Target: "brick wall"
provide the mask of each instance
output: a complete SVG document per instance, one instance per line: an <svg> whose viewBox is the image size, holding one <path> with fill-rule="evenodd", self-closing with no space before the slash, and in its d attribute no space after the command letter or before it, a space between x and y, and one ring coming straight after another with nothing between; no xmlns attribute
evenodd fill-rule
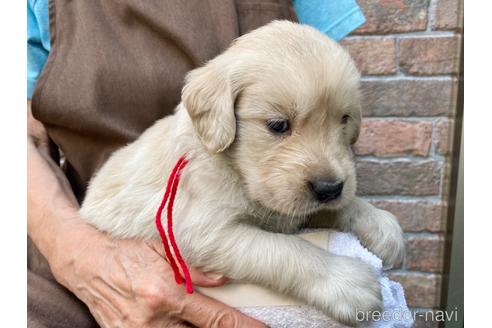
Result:
<svg viewBox="0 0 492 328"><path fill-rule="evenodd" d="M342 42L356 61L362 73L363 107L364 118L359 141L354 147L357 158L359 194L369 199L377 206L388 210L397 215L404 230L407 242L407 255L402 267L392 272L392 277L404 284L409 306L418 312L439 308L444 252L444 235L446 224L448 191L449 187L451 146L456 109L457 77L462 28L462 0L357 0L365 14L367 22ZM416 327L430 327L436 325L419 319Z"/></svg>

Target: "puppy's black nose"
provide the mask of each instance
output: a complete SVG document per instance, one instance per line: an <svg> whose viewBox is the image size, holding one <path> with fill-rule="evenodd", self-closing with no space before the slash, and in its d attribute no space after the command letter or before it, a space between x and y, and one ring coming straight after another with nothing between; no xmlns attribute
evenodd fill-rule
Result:
<svg viewBox="0 0 492 328"><path fill-rule="evenodd" d="M343 181L336 181L320 178L322 179L317 179L309 182L308 184L310 189L313 193L316 199L321 202L328 202L333 200L337 198L342 194L343 186Z"/></svg>

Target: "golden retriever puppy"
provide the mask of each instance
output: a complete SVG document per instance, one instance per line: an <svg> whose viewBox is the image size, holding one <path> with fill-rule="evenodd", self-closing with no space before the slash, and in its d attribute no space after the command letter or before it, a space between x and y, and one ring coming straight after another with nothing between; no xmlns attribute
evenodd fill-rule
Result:
<svg viewBox="0 0 492 328"><path fill-rule="evenodd" d="M174 232L184 258L189 265L221 273L228 277L269 287L302 300L341 322L354 324L357 311L377 310L381 304L380 288L376 276L368 265L357 259L333 255L292 234L311 220L355 233L368 248L382 258L387 266L401 261L404 248L402 232L394 217L389 213L375 208L365 201L355 197L356 181L351 146L357 139L361 120L358 72L349 55L335 42L313 28L285 21L277 21L238 38L227 51L188 74L181 101L174 114L158 121L131 144L115 152L91 181L80 214L96 227L117 237L155 239L160 238L153 222L168 176L180 156L186 153L189 163L183 172L174 208Z"/></svg>

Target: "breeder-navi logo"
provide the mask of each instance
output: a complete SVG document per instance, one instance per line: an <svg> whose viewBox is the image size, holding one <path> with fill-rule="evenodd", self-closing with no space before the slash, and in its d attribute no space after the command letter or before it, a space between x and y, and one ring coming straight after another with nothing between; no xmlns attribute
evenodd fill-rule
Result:
<svg viewBox="0 0 492 328"><path fill-rule="evenodd" d="M418 318L423 318L425 322L443 322L458 321L458 309L456 308L450 312L441 310L421 312L414 312L401 308L396 309L392 309L391 311L377 311L367 312L356 310L356 320L360 322L373 321L406 321L412 318L414 321Z"/></svg>

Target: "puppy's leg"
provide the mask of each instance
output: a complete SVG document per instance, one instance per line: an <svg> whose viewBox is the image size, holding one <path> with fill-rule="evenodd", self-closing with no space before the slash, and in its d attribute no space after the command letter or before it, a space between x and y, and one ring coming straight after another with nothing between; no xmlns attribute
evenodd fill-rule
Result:
<svg viewBox="0 0 492 328"><path fill-rule="evenodd" d="M331 254L294 235L267 232L251 225L243 224L238 224L222 229L213 244L203 245L207 250L202 249L202 255L200 260L207 269L221 272L231 278L247 281L269 287L300 299L317 308L335 319L347 324L355 324L357 311L371 311L380 309L381 303L380 287L376 276L372 268L360 260Z"/></svg>
<svg viewBox="0 0 492 328"><path fill-rule="evenodd" d="M355 233L364 245L381 258L386 266L393 266L398 264L402 261L405 251L405 245L402 230L394 216L390 213L384 210L378 209L363 199L356 197L349 205L339 212L336 213L335 218L340 228L345 231L351 231Z"/></svg>

